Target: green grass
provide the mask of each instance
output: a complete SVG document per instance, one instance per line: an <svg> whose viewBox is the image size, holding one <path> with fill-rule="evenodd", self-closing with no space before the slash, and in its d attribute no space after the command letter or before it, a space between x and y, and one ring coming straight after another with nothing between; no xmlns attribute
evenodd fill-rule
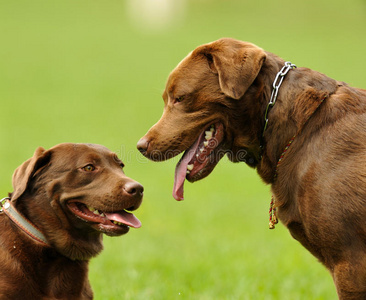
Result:
<svg viewBox="0 0 366 300"><path fill-rule="evenodd" d="M105 250L90 264L90 277L96 299L274 299L335 299L336 295L330 275L311 255L292 239L282 224L273 231L268 230L267 214L270 198L269 188L262 183L255 172L243 164L233 164L224 159L206 180L185 186L185 202L177 203L171 196L174 169L177 159L160 163L149 162L136 151L136 142L161 115L163 106L161 96L168 74L181 59L196 46L225 36L250 41L291 61L299 66L309 67L356 86L366 87L364 54L366 49L364 34L366 22L366 4L362 1L352 1L346 4L340 0L295 1L189 0L183 13L172 18L175 22L159 30L143 26L144 17L134 22L128 12L127 1L73 1L69 0L43 1L0 1L0 95L1 107L0 130L0 192L4 197L11 189L11 175L16 167L31 156L38 145L47 148L62 142L87 142L103 144L119 154L126 164L125 173L142 183L146 189L144 202L137 214L144 226L123 237L105 239Z"/></svg>

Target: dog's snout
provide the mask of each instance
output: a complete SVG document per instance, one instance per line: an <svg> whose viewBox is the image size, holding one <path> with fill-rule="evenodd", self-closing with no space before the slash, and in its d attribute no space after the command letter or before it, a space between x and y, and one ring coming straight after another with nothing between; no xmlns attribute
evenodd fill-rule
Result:
<svg viewBox="0 0 366 300"><path fill-rule="evenodd" d="M140 183L132 181L133 182L127 182L124 186L123 188L126 193L132 196L142 197L144 189L142 185Z"/></svg>
<svg viewBox="0 0 366 300"><path fill-rule="evenodd" d="M142 137L138 142L137 145L137 149L144 155L146 155L149 144L149 142L147 138L146 137Z"/></svg>

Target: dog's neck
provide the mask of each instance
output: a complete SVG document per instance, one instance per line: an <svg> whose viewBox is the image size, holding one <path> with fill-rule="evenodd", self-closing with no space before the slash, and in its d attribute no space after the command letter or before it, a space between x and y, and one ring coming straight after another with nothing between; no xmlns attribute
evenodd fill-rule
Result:
<svg viewBox="0 0 366 300"><path fill-rule="evenodd" d="M2 242L2 246L0 250L0 277L7 278L7 284L3 285L1 292L6 292L12 300L13 292L17 295L27 295L26 299L38 299L39 293L38 287L45 287L41 291L43 295L47 295L49 299L59 297L63 299L70 299L71 295L81 295L73 298L82 299L92 299L92 293L88 278L88 266L89 260L73 260L59 253L54 247L46 246L42 243L30 237L7 215L8 208L3 209L0 220L1 228L0 235ZM26 279L21 282L16 291L12 288L16 283L17 279L12 277L8 278L16 268L27 274ZM71 290L69 282L73 283ZM65 282L64 278L68 278ZM6 288L9 288L8 293Z"/></svg>
<svg viewBox="0 0 366 300"><path fill-rule="evenodd" d="M39 299L39 291L48 299L92 299L92 293L88 278L88 261L74 261L59 253L53 247L46 247L25 235L8 217L3 214L0 220L1 228L0 235L2 243L0 253L0 277L6 279L1 291L10 297L8 299L14 299L14 294L25 296L26 299ZM14 268L27 277L19 283L18 277L13 277ZM70 295L83 295L78 298ZM74 283L70 289L70 282ZM16 291L13 289L16 285ZM84 295L90 295L86 298ZM42 288L40 291L38 287Z"/></svg>
<svg viewBox="0 0 366 300"><path fill-rule="evenodd" d="M264 143L261 162L257 165L257 170L259 174L266 183L273 183L276 171L278 161L286 146L293 136L303 131L308 120L315 112L324 98L335 92L337 88L337 82L317 72L302 68L298 68L290 71L286 76L279 91L276 104L268 114L269 118L268 126L263 136ZM261 116L264 116L270 97L272 89L272 84L277 74L284 64L283 60L274 55L269 56L264 66L266 69L261 79L266 86L263 91L261 99L261 106L262 112ZM261 129L257 133L258 135L262 134L265 121L263 117ZM313 72L315 76L302 76L303 72ZM307 82L305 78L313 78L313 82ZM301 86L301 88L296 87Z"/></svg>
<svg viewBox="0 0 366 300"><path fill-rule="evenodd" d="M40 230L36 227L28 220L21 214L19 213L12 203L10 199L11 198L2 198L4 199L0 200L1 207L0 211L4 212L9 218L12 221L24 232L31 238L36 242L39 243L44 246L49 246L49 245L46 238Z"/></svg>
<svg viewBox="0 0 366 300"><path fill-rule="evenodd" d="M278 73L277 73L272 85L272 90L271 94L270 99L267 105L264 116L264 127L263 132L260 138L261 142L260 147L262 149L264 145L263 144L263 137L267 128L269 120L269 114L271 109L272 109L276 102L279 91L284 79L288 72L297 67L295 66L297 65L290 63L292 62L287 61Z"/></svg>
<svg viewBox="0 0 366 300"><path fill-rule="evenodd" d="M271 97L273 83L278 73L284 65L285 61L271 53L267 53L267 58L264 62L260 72L250 88L247 91L239 102L237 102L238 106L233 109L239 113L233 116L238 119L237 123L242 125L238 126L241 130L237 133L237 137L234 141L234 145L239 149L244 149L247 153L244 161L251 167L258 167L262 161L262 153L265 157L267 148L266 147L268 143L267 138L268 133L273 131L274 116L275 112L275 107L269 112L268 117L270 118L266 136L263 137L265 122L265 113ZM281 102L280 98L277 102ZM248 109L248 105L250 105L250 109Z"/></svg>

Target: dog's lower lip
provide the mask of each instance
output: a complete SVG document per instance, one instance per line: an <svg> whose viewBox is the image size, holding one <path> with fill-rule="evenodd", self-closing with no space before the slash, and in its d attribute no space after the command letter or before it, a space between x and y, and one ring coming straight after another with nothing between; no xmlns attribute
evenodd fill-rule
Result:
<svg viewBox="0 0 366 300"><path fill-rule="evenodd" d="M141 222L131 213L124 210L112 213L104 212L95 209L80 202L74 201L68 201L67 205L69 209L75 216L84 221L93 224L102 229L102 232L113 230L115 231L119 228L127 228L132 227L137 228L141 227Z"/></svg>

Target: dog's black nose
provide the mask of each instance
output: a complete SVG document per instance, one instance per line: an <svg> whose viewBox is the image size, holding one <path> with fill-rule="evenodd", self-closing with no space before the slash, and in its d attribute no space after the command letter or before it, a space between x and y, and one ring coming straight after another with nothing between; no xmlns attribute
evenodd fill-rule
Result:
<svg viewBox="0 0 366 300"><path fill-rule="evenodd" d="M144 189L142 185L139 183L135 181L131 181L124 184L123 188L129 195L134 196L142 197Z"/></svg>
<svg viewBox="0 0 366 300"><path fill-rule="evenodd" d="M142 137L138 142L137 144L137 148L143 155L147 155L146 154L149 144L148 139L146 137Z"/></svg>

